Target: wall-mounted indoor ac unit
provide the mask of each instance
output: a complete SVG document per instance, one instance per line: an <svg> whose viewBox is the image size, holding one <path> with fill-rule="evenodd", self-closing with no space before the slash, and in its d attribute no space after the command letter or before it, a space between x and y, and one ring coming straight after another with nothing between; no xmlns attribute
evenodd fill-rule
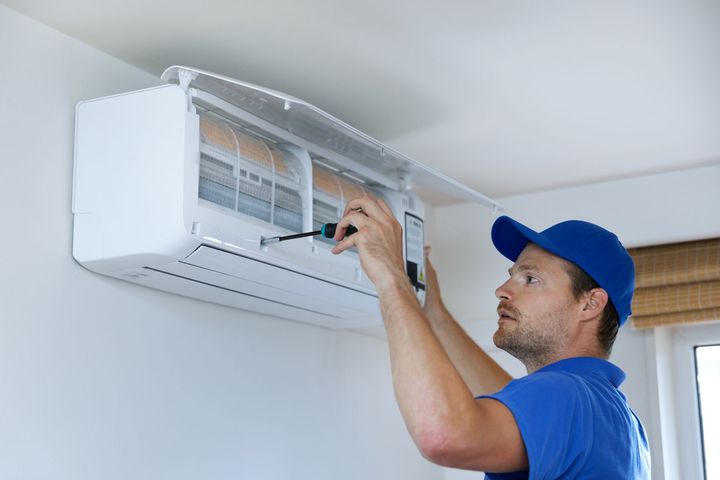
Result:
<svg viewBox="0 0 720 480"><path fill-rule="evenodd" d="M262 313L337 328L357 327L381 323L375 290L362 271L357 254L352 250L336 256L330 253L334 241L315 237L261 246L261 238L319 229L319 225L340 219L346 202L367 192L386 200L404 228L407 271L421 301L424 297L423 230L424 207L418 192L498 207L492 200L398 153L313 106L282 93L189 67L170 67L162 76L168 85L81 102L77 105L73 201L74 225L73 255L78 262L92 271L166 291Z"/></svg>

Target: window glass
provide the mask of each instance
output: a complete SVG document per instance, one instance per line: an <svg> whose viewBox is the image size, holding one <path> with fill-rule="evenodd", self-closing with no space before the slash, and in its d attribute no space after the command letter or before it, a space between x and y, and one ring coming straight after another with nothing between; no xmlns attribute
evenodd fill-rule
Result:
<svg viewBox="0 0 720 480"><path fill-rule="evenodd" d="M717 408L720 404L720 345L698 346L695 350L697 371L698 397L700 412L704 463L706 480L720 480L720 408Z"/></svg>

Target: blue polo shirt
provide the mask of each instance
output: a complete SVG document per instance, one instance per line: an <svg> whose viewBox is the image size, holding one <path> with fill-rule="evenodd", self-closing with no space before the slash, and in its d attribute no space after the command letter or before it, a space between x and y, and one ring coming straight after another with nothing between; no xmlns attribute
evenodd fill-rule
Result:
<svg viewBox="0 0 720 480"><path fill-rule="evenodd" d="M625 378L625 373L615 365L603 359L588 357L577 357L562 360L546 366L529 375L512 381L502 391L478 398L492 398L504 404L513 414L525 444L529 462L529 471L503 474L486 473L486 479L522 479L539 480L562 479L601 479L605 480L624 479L650 479L650 458L646 434L640 421L627 404L626 397L617 389Z"/></svg>

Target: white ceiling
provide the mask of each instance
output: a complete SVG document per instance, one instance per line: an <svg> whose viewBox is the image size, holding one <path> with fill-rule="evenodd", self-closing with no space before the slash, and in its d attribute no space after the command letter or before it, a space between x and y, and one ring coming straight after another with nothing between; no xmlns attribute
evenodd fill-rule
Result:
<svg viewBox="0 0 720 480"><path fill-rule="evenodd" d="M279 90L308 101L404 153L493 197L720 162L720 0L626 0L564 1L510 0L380 1L281 0L275 1L207 0L203 2L158 0L0 0L3 4L156 75L172 64L190 65Z"/></svg>

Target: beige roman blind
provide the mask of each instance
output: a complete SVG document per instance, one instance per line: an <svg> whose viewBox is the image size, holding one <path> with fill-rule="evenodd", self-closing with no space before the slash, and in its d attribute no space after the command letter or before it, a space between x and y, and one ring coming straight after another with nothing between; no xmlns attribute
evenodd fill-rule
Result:
<svg viewBox="0 0 720 480"><path fill-rule="evenodd" d="M720 320L720 238L633 249L628 250L635 262L636 274L636 287L632 304L632 320L634 328L650 328L658 326Z"/></svg>

